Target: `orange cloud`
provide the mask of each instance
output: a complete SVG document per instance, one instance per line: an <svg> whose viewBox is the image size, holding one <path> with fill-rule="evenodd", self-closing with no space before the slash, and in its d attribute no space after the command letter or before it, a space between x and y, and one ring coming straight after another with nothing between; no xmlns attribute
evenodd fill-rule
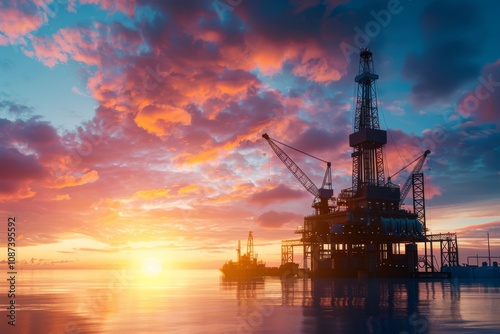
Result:
<svg viewBox="0 0 500 334"><path fill-rule="evenodd" d="M306 77L308 81L312 81L322 83L328 83L340 80L343 75L339 70L329 64L326 58L319 58L318 59L310 60L304 63L297 65L291 72L299 76Z"/></svg>
<svg viewBox="0 0 500 334"><path fill-rule="evenodd" d="M53 198L53 200L58 201L66 200L70 200L71 198L69 194L64 194L62 195L58 195Z"/></svg>
<svg viewBox="0 0 500 334"><path fill-rule="evenodd" d="M19 200L33 197L36 193L26 184L18 184L16 189L14 191L6 193L0 193L0 201L8 201Z"/></svg>
<svg viewBox="0 0 500 334"><path fill-rule="evenodd" d="M169 190L167 189L152 189L148 190L144 190L138 191L133 195L133 198L152 199L154 199L164 197L168 197L169 195Z"/></svg>
<svg viewBox="0 0 500 334"><path fill-rule="evenodd" d="M183 109L178 107L167 105L150 105L139 112L135 118L137 125L151 133L157 134L159 136L167 134L167 127L172 124L181 124L186 125L191 122L191 115Z"/></svg>
<svg viewBox="0 0 500 334"><path fill-rule="evenodd" d="M53 180L51 184L47 185L47 187L52 188L60 189L62 188L78 186L94 182L98 180L99 178L98 172L96 170L92 170L85 173L79 172L77 176L69 174L64 175L54 180Z"/></svg>
<svg viewBox="0 0 500 334"><path fill-rule="evenodd" d="M178 190L178 194L188 194L194 192L198 192L202 187L198 185L189 185L184 187L183 187Z"/></svg>

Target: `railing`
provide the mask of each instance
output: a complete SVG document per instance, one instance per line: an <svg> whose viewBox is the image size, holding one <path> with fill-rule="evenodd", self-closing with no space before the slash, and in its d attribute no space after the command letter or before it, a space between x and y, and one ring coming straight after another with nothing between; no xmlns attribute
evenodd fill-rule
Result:
<svg viewBox="0 0 500 334"><path fill-rule="evenodd" d="M420 268L424 268L427 273L427 269L431 269L432 272L439 272L437 259L436 256L432 256L432 262L431 260L431 256L429 255L425 256L419 256L418 259L419 266Z"/></svg>
<svg viewBox="0 0 500 334"><path fill-rule="evenodd" d="M302 246L303 244L303 242L299 239L289 239L287 240L282 240L281 243L282 247L285 246Z"/></svg>
<svg viewBox="0 0 500 334"><path fill-rule="evenodd" d="M426 235L428 241L442 241L454 239L456 238L456 233L441 233L437 234L434 234Z"/></svg>
<svg viewBox="0 0 500 334"><path fill-rule="evenodd" d="M467 259L467 266L479 266L479 259L484 259L489 261L482 261L484 262L488 262L488 265L491 266L492 264L491 259L500 259L500 257L490 256L491 257L485 256L481 256L475 255L477 256L468 256ZM470 259L476 259L476 263L475 265L470 263ZM493 263L496 262L498 263L500 261L493 261Z"/></svg>

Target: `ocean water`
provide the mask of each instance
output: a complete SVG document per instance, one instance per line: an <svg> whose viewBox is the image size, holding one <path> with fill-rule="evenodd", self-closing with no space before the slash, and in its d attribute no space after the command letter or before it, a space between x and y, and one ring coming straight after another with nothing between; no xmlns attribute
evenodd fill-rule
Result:
<svg viewBox="0 0 500 334"><path fill-rule="evenodd" d="M500 282L445 280L332 279L326 280L264 278L260 279L234 280L222 278L217 270L203 270L165 271L160 277L154 278L123 270L26 270L18 273L16 285L16 327L8 325L6 285L2 284L0 333L43 334L124 333L134 334L149 333L360 333L500 333Z"/></svg>

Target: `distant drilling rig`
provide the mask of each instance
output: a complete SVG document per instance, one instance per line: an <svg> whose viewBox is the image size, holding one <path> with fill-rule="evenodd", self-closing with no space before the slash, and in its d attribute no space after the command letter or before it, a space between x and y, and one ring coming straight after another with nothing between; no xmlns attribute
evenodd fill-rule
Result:
<svg viewBox="0 0 500 334"><path fill-rule="evenodd" d="M273 139L267 134L263 135L275 153L308 192L314 196L313 204L314 214L305 217L303 226L295 231L302 238L282 241L282 264L293 262L294 247L303 247L303 263L305 272L315 277L417 277L421 276L434 277L447 275L439 272L438 266L458 266L458 248L456 235L451 233L432 235L427 233L425 216L424 179L421 170L426 158L430 154L428 150L403 169L390 177L385 178L383 151L387 141L387 132L380 129L375 82L379 78L374 69L372 52L367 48L360 51L359 73L355 78L357 89L353 131L349 138L349 144L352 149L352 187L342 190L337 198L333 197L331 170L331 163L323 160ZM322 185L318 188L305 172L278 146L282 145L323 162L327 165ZM414 163L414 168L402 188L392 183L391 178ZM413 191L413 213L401 207L411 187ZM433 242L439 243L441 260L439 264L434 254ZM424 251L424 255L418 256L418 244Z"/></svg>

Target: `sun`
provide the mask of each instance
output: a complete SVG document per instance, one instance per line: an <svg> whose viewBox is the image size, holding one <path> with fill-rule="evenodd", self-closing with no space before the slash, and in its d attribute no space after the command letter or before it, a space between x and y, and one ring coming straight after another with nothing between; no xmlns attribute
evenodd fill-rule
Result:
<svg viewBox="0 0 500 334"><path fill-rule="evenodd" d="M162 261L155 257L149 257L145 259L144 259L142 263L141 269L141 273L149 277L156 277L160 275L163 271L163 266Z"/></svg>

